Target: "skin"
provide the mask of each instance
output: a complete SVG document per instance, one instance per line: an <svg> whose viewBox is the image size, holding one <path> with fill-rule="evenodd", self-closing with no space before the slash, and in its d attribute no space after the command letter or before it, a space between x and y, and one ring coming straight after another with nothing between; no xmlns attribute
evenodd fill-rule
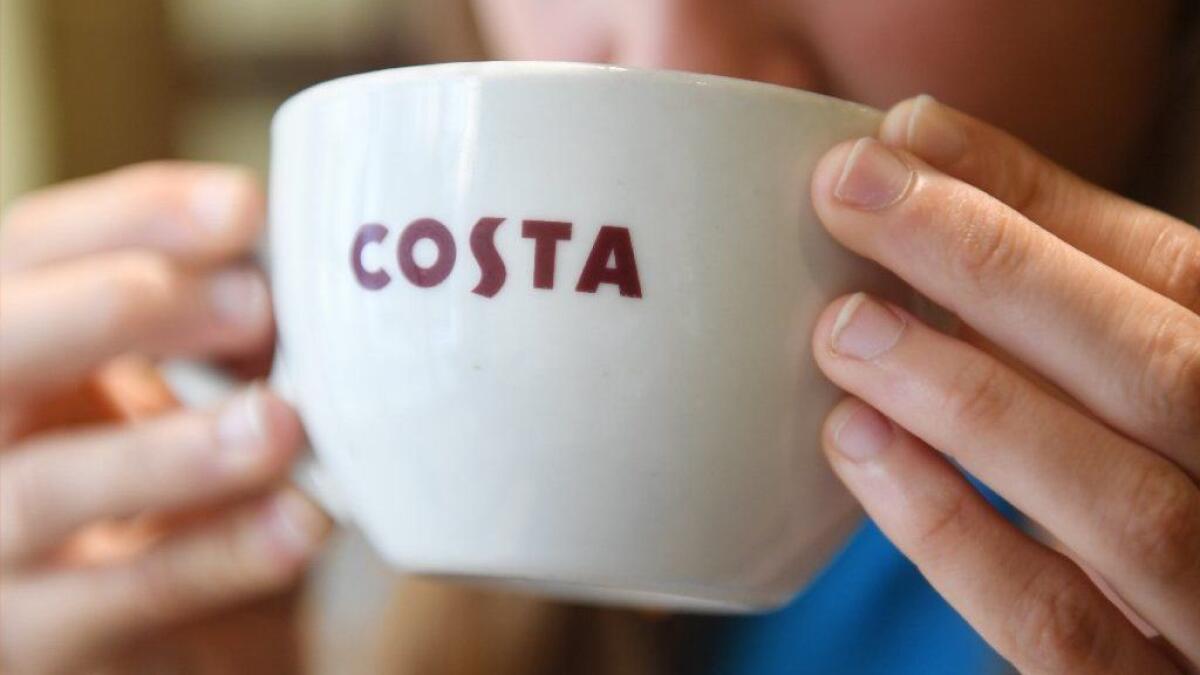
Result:
<svg viewBox="0 0 1200 675"><path fill-rule="evenodd" d="M833 468L887 534L991 644L1025 672L1177 672L1200 661L1200 234L1182 222L1101 189L1127 180L1154 119L1167 71L1174 3L1068 0L1036 4L951 0L896 2L785 0L477 0L484 34L499 56L607 61L726 74L809 88L891 109L877 137L839 146L824 157L807 189L826 227L844 246L877 261L961 317L963 332L943 335L900 309L857 295L834 301L815 328L814 359L850 395L830 413L823 440ZM301 437L296 414L270 392L254 387L214 411L162 412L142 421L32 432L44 400L73 391L116 355L227 357L259 353L270 339L270 316L263 282L235 262L249 250L263 220L261 190L239 170L205 165L158 164L119 171L29 196L6 213L0 236L0 547L0 670L68 670L152 629L286 585L315 550L328 524L310 504L278 488ZM112 517L196 511L210 514L200 523L169 520L150 541L89 559L72 546L81 530ZM1018 532L981 501L949 463L952 459L986 482L1057 537L1061 552ZM946 103L907 98L928 91Z"/></svg>
<svg viewBox="0 0 1200 675"><path fill-rule="evenodd" d="M258 183L242 171L219 166L161 163L125 169L29 195L7 212L0 233L0 472L0 670L7 672L73 672L155 629L288 586L316 550L330 523L323 514L298 494L280 486L303 438L299 420L288 406L261 386L252 386L213 410L180 410L159 401L164 394L144 385L125 355L225 357L258 353L270 345L272 326L267 289L258 273L236 262L253 247L266 217ZM92 402L99 379L122 385L124 406L153 412L134 420ZM46 413L74 409L87 425L46 423Z"/></svg>

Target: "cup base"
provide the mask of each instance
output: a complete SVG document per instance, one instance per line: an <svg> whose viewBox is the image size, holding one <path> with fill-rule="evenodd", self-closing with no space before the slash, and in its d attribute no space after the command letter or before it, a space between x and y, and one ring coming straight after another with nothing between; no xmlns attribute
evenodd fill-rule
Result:
<svg viewBox="0 0 1200 675"><path fill-rule="evenodd" d="M642 588L585 582L520 578L516 577L442 573L420 573L424 577L491 590L514 592L550 597L569 602L705 614L743 614L769 611L782 605L788 598L774 594L757 596L746 592L735 592L709 587L661 586Z"/></svg>

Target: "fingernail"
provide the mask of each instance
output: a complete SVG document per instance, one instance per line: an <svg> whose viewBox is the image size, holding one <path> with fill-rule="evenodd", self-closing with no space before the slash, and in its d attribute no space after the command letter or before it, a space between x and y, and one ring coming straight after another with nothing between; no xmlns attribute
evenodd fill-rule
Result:
<svg viewBox="0 0 1200 675"><path fill-rule="evenodd" d="M190 198L190 210L195 223L209 233L222 232L235 224L245 193L245 179L238 175L221 172L202 179L192 190Z"/></svg>
<svg viewBox="0 0 1200 675"><path fill-rule="evenodd" d="M872 408L862 403L855 403L843 406L836 414L843 416L842 420L830 420L834 430L833 439L834 449L854 462L861 462L873 459L891 443L894 433L891 422Z"/></svg>
<svg viewBox="0 0 1200 675"><path fill-rule="evenodd" d="M218 274L210 281L210 296L213 307L221 319L235 325L254 326L261 324L269 311L268 298L265 287L258 275L251 270L227 270Z"/></svg>
<svg viewBox="0 0 1200 675"><path fill-rule="evenodd" d="M279 552L289 558L296 559L307 557L314 549L321 538L326 526L326 519L316 507L294 491L286 490L273 498L269 505L265 525L270 539Z"/></svg>
<svg viewBox="0 0 1200 675"><path fill-rule="evenodd" d="M831 334L831 346L837 354L863 360L871 360L887 352L899 341L906 325L905 320L891 309L879 303L864 293L856 293L848 299L837 316Z"/></svg>
<svg viewBox="0 0 1200 675"><path fill-rule="evenodd" d="M928 95L920 95L913 103L908 119L906 131L906 147L915 154L928 160L934 164L945 166L951 164L960 158L966 152L966 140L963 130L952 118L948 110L932 97Z"/></svg>
<svg viewBox="0 0 1200 675"><path fill-rule="evenodd" d="M254 386L227 402L218 417L217 430L219 445L217 456L222 468L231 473L243 472L257 465L267 457L270 448L267 427L266 401L260 386Z"/></svg>
<svg viewBox="0 0 1200 675"><path fill-rule="evenodd" d="M834 190L834 195L839 201L856 208L867 210L879 210L898 202L905 194L915 174L891 149L873 138L863 138L856 143L848 155L841 175Z"/></svg>

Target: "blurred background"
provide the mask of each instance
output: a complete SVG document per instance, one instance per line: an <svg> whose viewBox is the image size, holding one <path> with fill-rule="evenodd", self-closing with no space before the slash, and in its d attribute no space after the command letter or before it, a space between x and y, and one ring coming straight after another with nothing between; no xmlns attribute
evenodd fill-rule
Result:
<svg viewBox="0 0 1200 675"><path fill-rule="evenodd" d="M175 158L231 162L249 166L266 175L269 118L284 98L311 84L347 73L437 61L476 60L483 56L466 0L89 0L0 0L0 207L25 190L147 159Z"/></svg>

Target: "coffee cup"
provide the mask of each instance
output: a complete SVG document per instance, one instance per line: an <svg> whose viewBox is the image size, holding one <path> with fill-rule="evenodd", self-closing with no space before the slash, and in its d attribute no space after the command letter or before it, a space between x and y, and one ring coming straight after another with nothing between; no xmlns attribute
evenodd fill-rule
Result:
<svg viewBox="0 0 1200 675"><path fill-rule="evenodd" d="M582 64L509 62L434 65L366 73L317 85L287 100L273 119L268 254L279 338L276 372L302 417L324 478L337 489L340 507L390 563L403 570L584 600L705 611L760 611L786 602L838 550L861 516L819 452L819 428L837 393L818 373L809 350L815 315L838 294L854 290L895 291L895 280L831 240L810 207L809 178L818 158L838 142L875 133L882 116L872 109L820 95L721 77Z"/></svg>

